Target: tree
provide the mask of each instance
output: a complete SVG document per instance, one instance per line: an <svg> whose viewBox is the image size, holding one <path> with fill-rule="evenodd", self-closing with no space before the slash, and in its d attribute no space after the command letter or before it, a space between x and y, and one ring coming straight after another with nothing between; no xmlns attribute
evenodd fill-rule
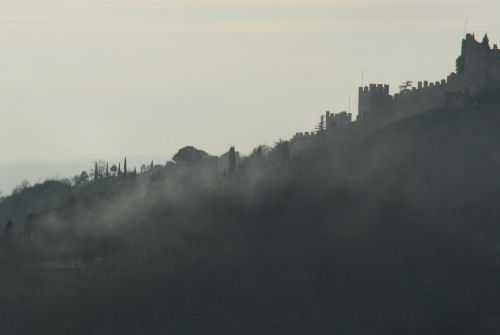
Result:
<svg viewBox="0 0 500 335"><path fill-rule="evenodd" d="M287 161L290 157L290 152L289 143L288 141L284 141L280 139L278 143L277 141L274 149L278 152L280 160L283 162Z"/></svg>
<svg viewBox="0 0 500 335"><path fill-rule="evenodd" d="M489 39L487 34L485 34L482 41L482 45L485 47L489 49L490 48L489 43Z"/></svg>
<svg viewBox="0 0 500 335"><path fill-rule="evenodd" d="M79 175L76 175L72 177L72 180L75 185L76 185L88 182L90 179L89 175L87 171L83 170Z"/></svg>
<svg viewBox="0 0 500 335"><path fill-rule="evenodd" d="M121 167L119 162L118 169L118 176L121 176Z"/></svg>
<svg viewBox="0 0 500 335"><path fill-rule="evenodd" d="M22 182L14 188L12 192L13 194L17 194L21 193L27 189L31 186L29 181L25 179Z"/></svg>
<svg viewBox="0 0 500 335"><path fill-rule="evenodd" d="M89 175L91 179L98 180L104 178L106 175L107 164L105 161L101 160L96 160L92 162L92 166L89 170Z"/></svg>
<svg viewBox="0 0 500 335"><path fill-rule="evenodd" d="M173 156L173 160L177 163L186 164L194 164L200 161L204 158L208 156L208 155L205 151L201 150L198 149L192 146L187 146L178 150L178 152Z"/></svg>
<svg viewBox="0 0 500 335"><path fill-rule="evenodd" d="M259 158L259 159L263 157L264 155L263 147L264 146L260 145L258 147L253 150L253 152L252 156Z"/></svg>
<svg viewBox="0 0 500 335"><path fill-rule="evenodd" d="M409 80L407 81L406 81L399 86L400 92L409 92L411 89L413 85L413 81Z"/></svg>
<svg viewBox="0 0 500 335"><path fill-rule="evenodd" d="M110 164L106 163L106 178L109 178L110 174L109 173L109 165Z"/></svg>
<svg viewBox="0 0 500 335"><path fill-rule="evenodd" d="M99 175L97 164L97 162L95 163L94 178L94 183L96 183L98 181Z"/></svg>
<svg viewBox="0 0 500 335"><path fill-rule="evenodd" d="M125 156L124 161L124 174L126 177L127 173L127 160Z"/></svg>
<svg viewBox="0 0 500 335"><path fill-rule="evenodd" d="M80 175L79 178L79 183L84 183L88 182L90 178L89 177L89 173L88 175L87 171L83 170Z"/></svg>
<svg viewBox="0 0 500 335"><path fill-rule="evenodd" d="M116 175L117 171L118 170L116 165L114 164L113 164L110 169L113 175Z"/></svg>
<svg viewBox="0 0 500 335"><path fill-rule="evenodd" d="M153 159L150 164L150 169L153 169L154 166Z"/></svg>
<svg viewBox="0 0 500 335"><path fill-rule="evenodd" d="M133 175L136 176L137 174L136 168L134 165Z"/></svg>
<svg viewBox="0 0 500 335"><path fill-rule="evenodd" d="M323 114L320 118L320 121L316 127L316 129L319 133L320 132L325 130L325 117Z"/></svg>
<svg viewBox="0 0 500 335"><path fill-rule="evenodd" d="M463 74L465 67L465 62L464 57L465 56L461 55L456 59L456 72L459 74Z"/></svg>
<svg viewBox="0 0 500 335"><path fill-rule="evenodd" d="M232 146L229 151L229 166L228 171L230 175L233 175L235 173L236 169L236 153L235 148L236 147Z"/></svg>

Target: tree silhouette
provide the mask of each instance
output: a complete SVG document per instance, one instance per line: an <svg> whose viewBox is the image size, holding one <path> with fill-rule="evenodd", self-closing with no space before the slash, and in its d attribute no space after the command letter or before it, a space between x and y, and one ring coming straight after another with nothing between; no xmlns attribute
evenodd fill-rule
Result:
<svg viewBox="0 0 500 335"><path fill-rule="evenodd" d="M320 118L320 121L316 127L316 129L319 133L320 132L325 130L325 117L323 114Z"/></svg>
<svg viewBox="0 0 500 335"><path fill-rule="evenodd" d="M83 170L79 176L77 184L84 183L88 182L90 178L89 179L89 175L87 171Z"/></svg>
<svg viewBox="0 0 500 335"><path fill-rule="evenodd" d="M290 152L289 143L288 141L284 141L280 139L279 142L276 142L275 149L278 152L281 162L285 162L285 161L289 160L290 156Z"/></svg>
<svg viewBox="0 0 500 335"><path fill-rule="evenodd" d="M482 45L485 47L489 49L490 48L489 43L489 39L487 34L485 34L482 41Z"/></svg>
<svg viewBox="0 0 500 335"><path fill-rule="evenodd" d="M126 177L127 173L127 160L125 156L124 161L124 174Z"/></svg>
<svg viewBox="0 0 500 335"><path fill-rule="evenodd" d="M236 169L236 153L235 148L236 147L232 146L229 151L229 166L228 171L230 175L233 175L235 173Z"/></svg>
<svg viewBox="0 0 500 335"><path fill-rule="evenodd" d="M413 85L413 81L409 80L407 80L399 86L400 91L403 92L403 91L406 92L410 91Z"/></svg>
<svg viewBox="0 0 500 335"><path fill-rule="evenodd" d="M198 149L192 146L187 146L178 150L178 152L173 156L173 160L177 163L186 164L193 164L198 162L204 158L208 156L208 155L205 151L201 150Z"/></svg>
<svg viewBox="0 0 500 335"><path fill-rule="evenodd" d="M97 182L99 177L98 167L97 166L97 162L95 163L94 178L94 182Z"/></svg>

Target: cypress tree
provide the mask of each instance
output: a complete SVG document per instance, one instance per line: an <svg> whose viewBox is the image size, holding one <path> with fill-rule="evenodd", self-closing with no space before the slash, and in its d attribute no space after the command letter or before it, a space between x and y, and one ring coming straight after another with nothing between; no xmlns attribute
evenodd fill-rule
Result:
<svg viewBox="0 0 500 335"><path fill-rule="evenodd" d="M229 151L229 167L228 171L230 175L233 175L235 173L236 169L236 154L234 146L232 146Z"/></svg>
<svg viewBox="0 0 500 335"><path fill-rule="evenodd" d="M94 178L94 182L97 182L98 180L98 172L97 161L95 164Z"/></svg>
<svg viewBox="0 0 500 335"><path fill-rule="evenodd" d="M127 160L125 156L124 161L124 174L126 177L127 173Z"/></svg>
<svg viewBox="0 0 500 335"><path fill-rule="evenodd" d="M121 165L120 164L122 163L119 163L118 170L118 176L121 176Z"/></svg>
<svg viewBox="0 0 500 335"><path fill-rule="evenodd" d="M109 165L107 161L106 166L106 178L110 177L109 176Z"/></svg>

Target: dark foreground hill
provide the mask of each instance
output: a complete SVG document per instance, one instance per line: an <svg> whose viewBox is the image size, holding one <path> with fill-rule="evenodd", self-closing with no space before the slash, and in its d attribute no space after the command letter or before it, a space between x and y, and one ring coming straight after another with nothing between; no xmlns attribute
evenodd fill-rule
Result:
<svg viewBox="0 0 500 335"><path fill-rule="evenodd" d="M2 236L0 292L0 329L7 334L496 334L500 326L500 110L492 107L466 112L448 109L436 110L395 123L364 139L330 143L326 140L298 156L285 160L274 160L258 153L242 162L235 176L221 176L214 182L201 177L194 165L161 170L146 181L129 180L126 187L115 182L91 183L57 207L25 221Z"/></svg>

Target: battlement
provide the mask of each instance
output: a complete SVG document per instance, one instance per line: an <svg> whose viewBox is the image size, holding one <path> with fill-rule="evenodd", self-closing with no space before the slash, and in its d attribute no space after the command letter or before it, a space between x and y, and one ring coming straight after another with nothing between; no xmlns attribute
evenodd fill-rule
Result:
<svg viewBox="0 0 500 335"><path fill-rule="evenodd" d="M425 80L416 82L418 86L404 89L397 93L393 96L388 93L389 89L388 85L378 85L372 84L368 87L360 88L358 110L358 119L362 121L371 120L379 125L388 122L391 120L405 117L445 105L447 100L446 93L453 92L463 92L464 89L463 78L460 74L452 73L445 79L438 81L431 81Z"/></svg>
<svg viewBox="0 0 500 335"><path fill-rule="evenodd" d="M337 113L331 113L327 111L325 116L325 126L326 130L339 130L343 129L347 127L351 124L352 120L352 113L348 113L344 111Z"/></svg>
<svg viewBox="0 0 500 335"><path fill-rule="evenodd" d="M480 88L493 87L500 84L500 51L495 43L491 49L488 38L486 34L481 42L476 41L474 34L467 34L462 41L462 53L456 60L456 72L452 72L444 79L437 81L419 80L416 86L403 88L400 92L391 95L389 85L372 83L358 88L358 114L354 128L352 128L352 114L345 111L338 113L330 113L328 110L323 118L326 130L333 130L329 134L337 134L336 130L341 130L339 134L346 133L341 129L364 129L363 133L374 131L393 121L433 109L447 106L460 109L469 101L467 97L476 93ZM292 149L296 151L315 140L317 134L325 134L324 130L317 132L298 132L293 138Z"/></svg>
<svg viewBox="0 0 500 335"><path fill-rule="evenodd" d="M300 138L307 138L316 134L318 133L316 132L313 131L309 132L297 132L294 136L293 138L295 139Z"/></svg>
<svg viewBox="0 0 500 335"><path fill-rule="evenodd" d="M369 86L359 87L358 91L360 95L361 94L365 94L369 93L372 94L376 94L389 95L389 85L387 84L369 84Z"/></svg>
<svg viewBox="0 0 500 335"><path fill-rule="evenodd" d="M330 113L328 110L326 113L326 121L351 121L352 119L352 113L348 113L347 111L343 111L338 113Z"/></svg>
<svg viewBox="0 0 500 335"><path fill-rule="evenodd" d="M447 79L443 79L440 81L431 82L427 81L418 81L417 87L411 87L411 89L406 89L394 94L394 101L398 100L402 96L407 96L421 94L426 94L434 90L441 91L447 88Z"/></svg>

